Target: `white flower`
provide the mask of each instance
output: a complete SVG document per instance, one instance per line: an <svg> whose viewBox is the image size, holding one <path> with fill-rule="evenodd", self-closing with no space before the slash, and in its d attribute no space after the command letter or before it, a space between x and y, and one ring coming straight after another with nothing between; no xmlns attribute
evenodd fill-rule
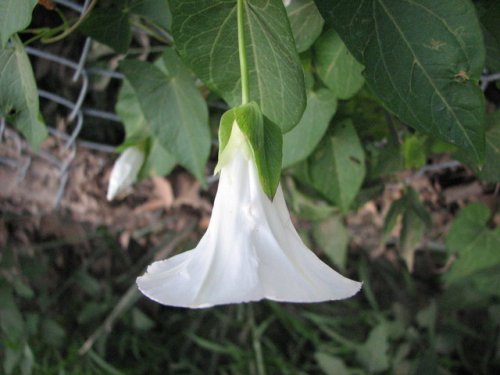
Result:
<svg viewBox="0 0 500 375"><path fill-rule="evenodd" d="M145 157L144 152L136 147L129 147L121 154L114 164L110 177L107 194L107 200L111 201L111 200L134 184L137 180L137 177L144 161Z"/></svg>
<svg viewBox="0 0 500 375"><path fill-rule="evenodd" d="M284 199L280 185L272 202L260 188L257 171L244 135L234 123L229 141L224 151L220 168L220 180L209 227L196 248L165 260L156 262L149 266L145 275L137 279L138 287L145 295L161 304L194 308L203 308L215 305L256 301L266 298L277 301L300 302L318 302L348 298L359 291L361 283L343 277L324 263L304 245L293 226Z"/></svg>

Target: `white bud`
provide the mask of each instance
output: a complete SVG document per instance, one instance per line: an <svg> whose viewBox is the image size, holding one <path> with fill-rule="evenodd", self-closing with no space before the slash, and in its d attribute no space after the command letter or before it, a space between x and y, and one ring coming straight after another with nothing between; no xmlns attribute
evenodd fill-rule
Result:
<svg viewBox="0 0 500 375"><path fill-rule="evenodd" d="M123 192L135 183L145 158L144 152L136 147L129 147L121 154L114 164L111 174L108 187L107 198L110 202L119 194Z"/></svg>

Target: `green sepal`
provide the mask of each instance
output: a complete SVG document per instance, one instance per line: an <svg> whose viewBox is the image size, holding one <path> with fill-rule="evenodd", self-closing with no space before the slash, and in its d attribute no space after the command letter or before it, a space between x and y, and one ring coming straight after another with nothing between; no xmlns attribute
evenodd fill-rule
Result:
<svg viewBox="0 0 500 375"><path fill-rule="evenodd" d="M256 102L250 102L228 111L222 116L219 129L219 161L215 169L216 174L230 159L233 152L231 145L229 146L233 124L237 124L246 139L249 155L255 163L257 169L262 190L272 200L275 194L280 180L281 170L283 139L280 128L264 116Z"/></svg>

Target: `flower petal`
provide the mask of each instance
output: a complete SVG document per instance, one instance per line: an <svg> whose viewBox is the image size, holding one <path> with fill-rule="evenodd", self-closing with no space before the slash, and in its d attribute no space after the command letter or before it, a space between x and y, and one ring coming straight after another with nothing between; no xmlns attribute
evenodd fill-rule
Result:
<svg viewBox="0 0 500 375"><path fill-rule="evenodd" d="M145 275L137 279L138 288L148 297L162 304L195 308L209 307L214 305L255 301L265 298L278 301L299 302L317 302L347 298L360 291L361 283L346 278L334 271L305 246L294 228L280 186L273 202L261 191L254 162L242 151L233 153L231 160L222 167L218 190L209 227L196 248L166 260L153 263L147 270Z"/></svg>

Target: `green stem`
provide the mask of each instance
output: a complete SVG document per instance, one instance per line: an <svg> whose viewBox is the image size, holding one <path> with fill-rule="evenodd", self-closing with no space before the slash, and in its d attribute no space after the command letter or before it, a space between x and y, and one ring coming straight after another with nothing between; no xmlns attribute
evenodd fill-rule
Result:
<svg viewBox="0 0 500 375"><path fill-rule="evenodd" d="M245 104L249 102L248 69L246 55L245 41L244 28L244 0L237 0L237 13L238 35L238 43L240 66L241 77L242 97L242 104Z"/></svg>
<svg viewBox="0 0 500 375"><path fill-rule="evenodd" d="M43 38L41 39L42 43L51 43L59 41L63 39L77 29L90 13L96 4L98 0L92 0L88 7L87 8L84 14L81 15L75 23L66 29L62 33L50 38Z"/></svg>

